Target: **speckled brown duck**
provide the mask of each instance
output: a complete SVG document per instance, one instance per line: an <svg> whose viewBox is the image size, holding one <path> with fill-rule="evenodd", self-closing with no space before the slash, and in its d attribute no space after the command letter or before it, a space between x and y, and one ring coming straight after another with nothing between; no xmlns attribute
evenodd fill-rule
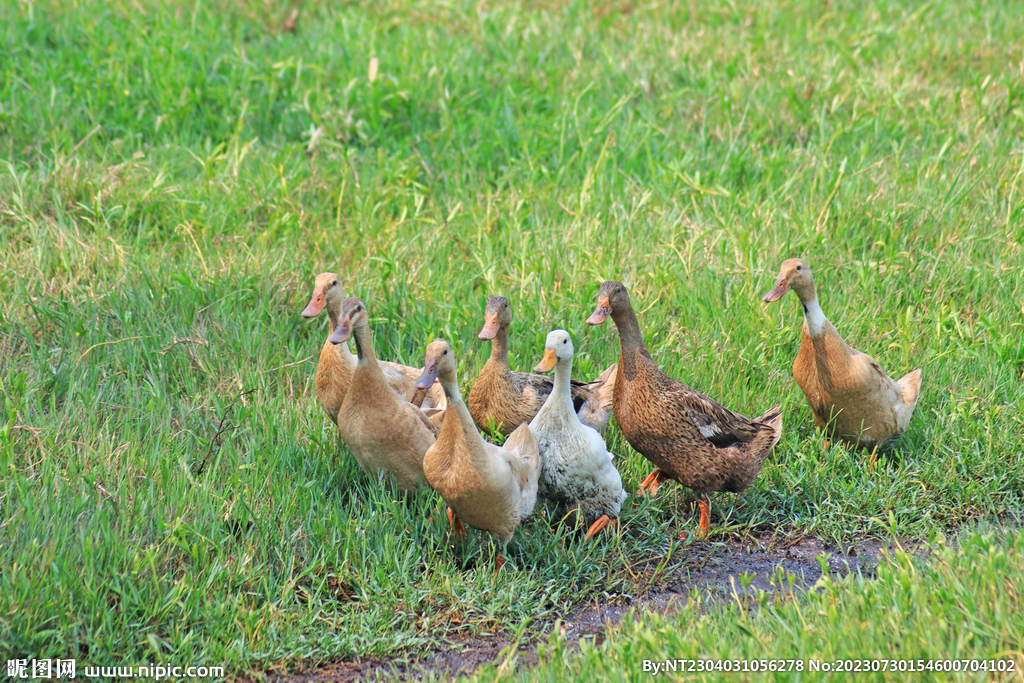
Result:
<svg viewBox="0 0 1024 683"><path fill-rule="evenodd" d="M884 446L906 430L919 398L921 382L921 368L917 369L896 381L892 380L872 357L854 349L845 342L820 308L811 271L807 263L800 259L789 259L783 262L776 284L762 299L767 303L777 301L791 288L800 299L804 316L800 348L793 366L793 375L811 406L814 423L830 437L871 450Z"/></svg>
<svg viewBox="0 0 1024 683"><path fill-rule="evenodd" d="M742 492L754 481L772 447L779 441L782 430L781 406L777 405L756 419L749 419L730 410L660 371L647 350L626 287L618 281L606 281L600 286L597 308L587 321L591 325L601 324L611 315L620 336L620 354L613 398L614 413L621 431L631 446L658 468L644 479L640 489L653 493L664 479L672 479L693 490L699 498L701 535L706 534L709 527L708 496L715 491Z"/></svg>
<svg viewBox="0 0 1024 683"><path fill-rule="evenodd" d="M508 338L512 317L510 305L506 297L492 296L487 299L484 326L478 338L492 341L492 351L470 392L468 400L469 410L476 424L482 431L488 432L493 428L507 436L521 424L529 423L542 407L553 387L552 377L510 370L508 352ZM602 433L608 422L612 408L612 396L616 367L612 365L590 384L572 380L572 394L574 407L582 422Z"/></svg>
<svg viewBox="0 0 1024 683"><path fill-rule="evenodd" d="M337 414L344 400L357 360L351 352L347 343L333 344L325 340L320 353L315 376L315 388L318 401L332 422L337 422ZM416 390L415 385L422 370L380 360L381 369L392 389L402 397L425 409L444 409L445 401L442 387L437 382L426 392ZM312 297L309 304L301 314L304 318L314 318L326 309L329 323L328 339L332 335L338 324L345 292L336 273L322 273L316 277Z"/></svg>

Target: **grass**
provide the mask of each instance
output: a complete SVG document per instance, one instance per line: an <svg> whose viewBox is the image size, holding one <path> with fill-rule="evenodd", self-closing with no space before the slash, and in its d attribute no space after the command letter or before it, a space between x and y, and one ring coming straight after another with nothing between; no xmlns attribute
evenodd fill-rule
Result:
<svg viewBox="0 0 1024 683"><path fill-rule="evenodd" d="M541 649L540 665L514 678L507 664L480 672L476 680L576 681L609 679L609 659L623 674L618 680L650 680L654 666L675 660L675 671L700 680L762 679L785 680L821 679L826 666L845 666L837 676L853 676L860 680L926 679L1019 680L1024 615L1007 602L1024 588L1024 578L1018 568L1024 560L1024 536L1018 531L1007 534L970 533L954 548L938 536L933 557L924 565L901 548L879 566L877 576L870 579L851 575L840 580L825 574L812 591L798 598L793 592L791 579L779 575L776 593L762 592L753 604L707 605L698 592L676 615L634 614L598 648L585 639L576 653L554 634ZM697 674L702 666L714 663L719 669ZM946 673L953 659L962 674ZM735 665L735 672L721 669Z"/></svg>
<svg viewBox="0 0 1024 683"><path fill-rule="evenodd" d="M813 534L834 545L887 536L926 541L982 519L996 526L1019 519L1024 499L1024 293L1022 7L1012 2L725 3L621 3L305 2L289 31L293 6L272 2L2 2L0 84L0 375L4 404L0 432L0 651L23 657L68 657L99 665L153 661L222 666L238 677L356 656L388 657L463 637L546 628L580 603L637 588L630 564L669 554L669 537L696 524L677 485L623 513L620 535L589 545L539 519L516 532L501 579L475 569L494 549L476 539L460 553L447 547L437 496L426 490L409 503L361 474L316 407L311 379L325 324L300 319L316 273L335 269L370 308L378 355L417 366L431 338L451 340L467 388L489 352L475 337L487 294L506 294L513 303L512 364L532 368L548 330L561 325L574 336L579 377L594 376L618 354L614 330L585 326L601 279L627 281L652 355L667 372L750 416L781 400L786 414L784 438L747 494L715 496L713 539L767 532ZM823 308L846 338L895 375L923 367L923 395L908 433L880 459L824 443L790 374L801 314L793 300L761 304L784 257L806 257L816 274ZM933 600L908 619L946 618L966 594L977 595L979 620L1021 617L983 585L1020 586L1019 539L995 534L939 553L928 566L900 557L873 582L830 580L821 592L746 617L764 653L867 654L845 620L886 614L921 601L890 589L899 572L910 572ZM641 652L685 656L684 639L662 639L675 621L644 617L625 628L600 658L585 649L579 660L611 677L631 670ZM957 652L989 656L1021 646L1017 630L979 629ZM627 485L635 485L649 467L612 426L608 437ZM813 605L827 614L812 621L830 644L809 649L807 633L788 633L794 614ZM710 617L684 631L703 644L732 635ZM938 629L918 651L936 653L956 637ZM967 568L963 586L939 590L953 579L944 564Z"/></svg>

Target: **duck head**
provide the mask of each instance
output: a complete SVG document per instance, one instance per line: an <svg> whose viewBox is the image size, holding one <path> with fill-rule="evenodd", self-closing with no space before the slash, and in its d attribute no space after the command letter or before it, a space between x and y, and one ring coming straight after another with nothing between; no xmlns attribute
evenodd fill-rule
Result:
<svg viewBox="0 0 1024 683"><path fill-rule="evenodd" d="M598 295L598 303L594 313L585 321L591 325L597 325L603 323L609 315L614 316L617 311L622 311L631 308L630 300L625 285L617 281L606 281L601 284Z"/></svg>
<svg viewBox="0 0 1024 683"><path fill-rule="evenodd" d="M506 328L510 325L512 317L509 301L505 297L499 296L490 296L487 300L484 317L486 322L478 335L479 339L490 340L495 338L501 328Z"/></svg>
<svg viewBox="0 0 1024 683"><path fill-rule="evenodd" d="M777 301L790 289L794 290L800 299L805 302L811 301L816 299L811 270L806 262L801 259L787 259L782 264L775 286L763 298L763 302L768 303Z"/></svg>
<svg viewBox="0 0 1024 683"><path fill-rule="evenodd" d="M435 379L441 378L443 384L447 382L454 383L456 379L456 362L452 351L447 341L439 339L430 343L427 347L425 357L424 370L416 384L417 389L426 389L432 386Z"/></svg>
<svg viewBox="0 0 1024 683"><path fill-rule="evenodd" d="M535 372L544 373L551 371L559 362L572 359L574 354L574 348L569 333L561 329L557 329L550 332L546 337L544 357L534 369Z"/></svg>
<svg viewBox="0 0 1024 683"><path fill-rule="evenodd" d="M339 301L344 298L344 290L337 275L333 273L321 273L316 277L312 296L309 305L302 311L301 316L305 318L314 318L324 309L325 305L331 302Z"/></svg>
<svg viewBox="0 0 1024 683"><path fill-rule="evenodd" d="M367 326L368 316L366 307L360 298L352 297L344 300L341 305L341 311L337 327L327 340L333 344L340 344L347 341L356 327L363 327Z"/></svg>

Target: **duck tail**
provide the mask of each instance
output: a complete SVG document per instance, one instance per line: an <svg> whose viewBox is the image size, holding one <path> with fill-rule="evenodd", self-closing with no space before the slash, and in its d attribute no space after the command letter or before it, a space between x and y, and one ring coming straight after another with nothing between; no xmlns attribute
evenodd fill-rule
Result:
<svg viewBox="0 0 1024 683"><path fill-rule="evenodd" d="M783 420L781 404L778 404L771 408L753 421L769 430L769 439L770 443L766 446L769 450L780 440L782 433L782 426Z"/></svg>
<svg viewBox="0 0 1024 683"><path fill-rule="evenodd" d="M921 369L919 368L899 379L897 383L900 388L902 401L894 406L897 417L897 425L900 432L905 431L909 423L919 398L921 382Z"/></svg>
<svg viewBox="0 0 1024 683"><path fill-rule="evenodd" d="M532 513L536 503L540 470L539 445L529 427L528 423L524 422L511 433L504 443L503 448L520 456L527 467L526 480L519 479L522 493L520 515L525 517Z"/></svg>
<svg viewBox="0 0 1024 683"><path fill-rule="evenodd" d="M912 412L915 407L920 394L921 378L921 367L902 377L897 382L901 390L903 403L909 407Z"/></svg>
<svg viewBox="0 0 1024 683"><path fill-rule="evenodd" d="M581 421L602 433L608 424L613 408L613 401L614 387L617 374L617 364L613 364L606 369L595 380L585 385L590 395L579 411L579 416Z"/></svg>

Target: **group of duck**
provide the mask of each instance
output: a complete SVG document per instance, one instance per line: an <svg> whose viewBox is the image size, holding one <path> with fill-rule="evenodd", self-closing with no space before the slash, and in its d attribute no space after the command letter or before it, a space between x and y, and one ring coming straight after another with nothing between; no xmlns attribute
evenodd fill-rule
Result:
<svg viewBox="0 0 1024 683"><path fill-rule="evenodd" d="M441 338L428 344L423 368L413 368L375 358L365 302L347 297L337 274L324 272L315 279L312 299L301 315L309 319L326 310L330 333L321 350L315 377L316 397L363 470L373 476L391 475L400 491L414 492L423 480L443 497L454 534L464 538L466 525L493 533L500 544L496 568L504 562L503 551L521 521L532 514L539 496L559 514L578 514L588 526L587 540L616 520L627 494L602 436L612 412L626 441L656 467L640 484L638 495L653 494L664 480L674 480L693 490L699 506L701 536L710 529L708 497L714 491L742 492L752 483L782 432L781 404L752 419L742 416L660 371L647 349L626 288L620 281L605 281L600 287L596 309L586 322L596 326L612 318L620 338L619 360L590 383L571 379L574 347L568 331L557 329L547 334L543 355L533 374L511 371L507 342L513 314L507 298L489 296L479 337L492 343L491 354L465 401L459 387L455 351ZM920 368L894 382L871 357L850 347L821 312L809 266L801 259L788 259L764 302L774 302L792 288L802 304L805 324L792 373L810 404L815 424L831 438L874 451L906 430L919 396ZM479 431L507 436L502 446L486 441ZM348 340L355 342L356 356L349 351Z"/></svg>

